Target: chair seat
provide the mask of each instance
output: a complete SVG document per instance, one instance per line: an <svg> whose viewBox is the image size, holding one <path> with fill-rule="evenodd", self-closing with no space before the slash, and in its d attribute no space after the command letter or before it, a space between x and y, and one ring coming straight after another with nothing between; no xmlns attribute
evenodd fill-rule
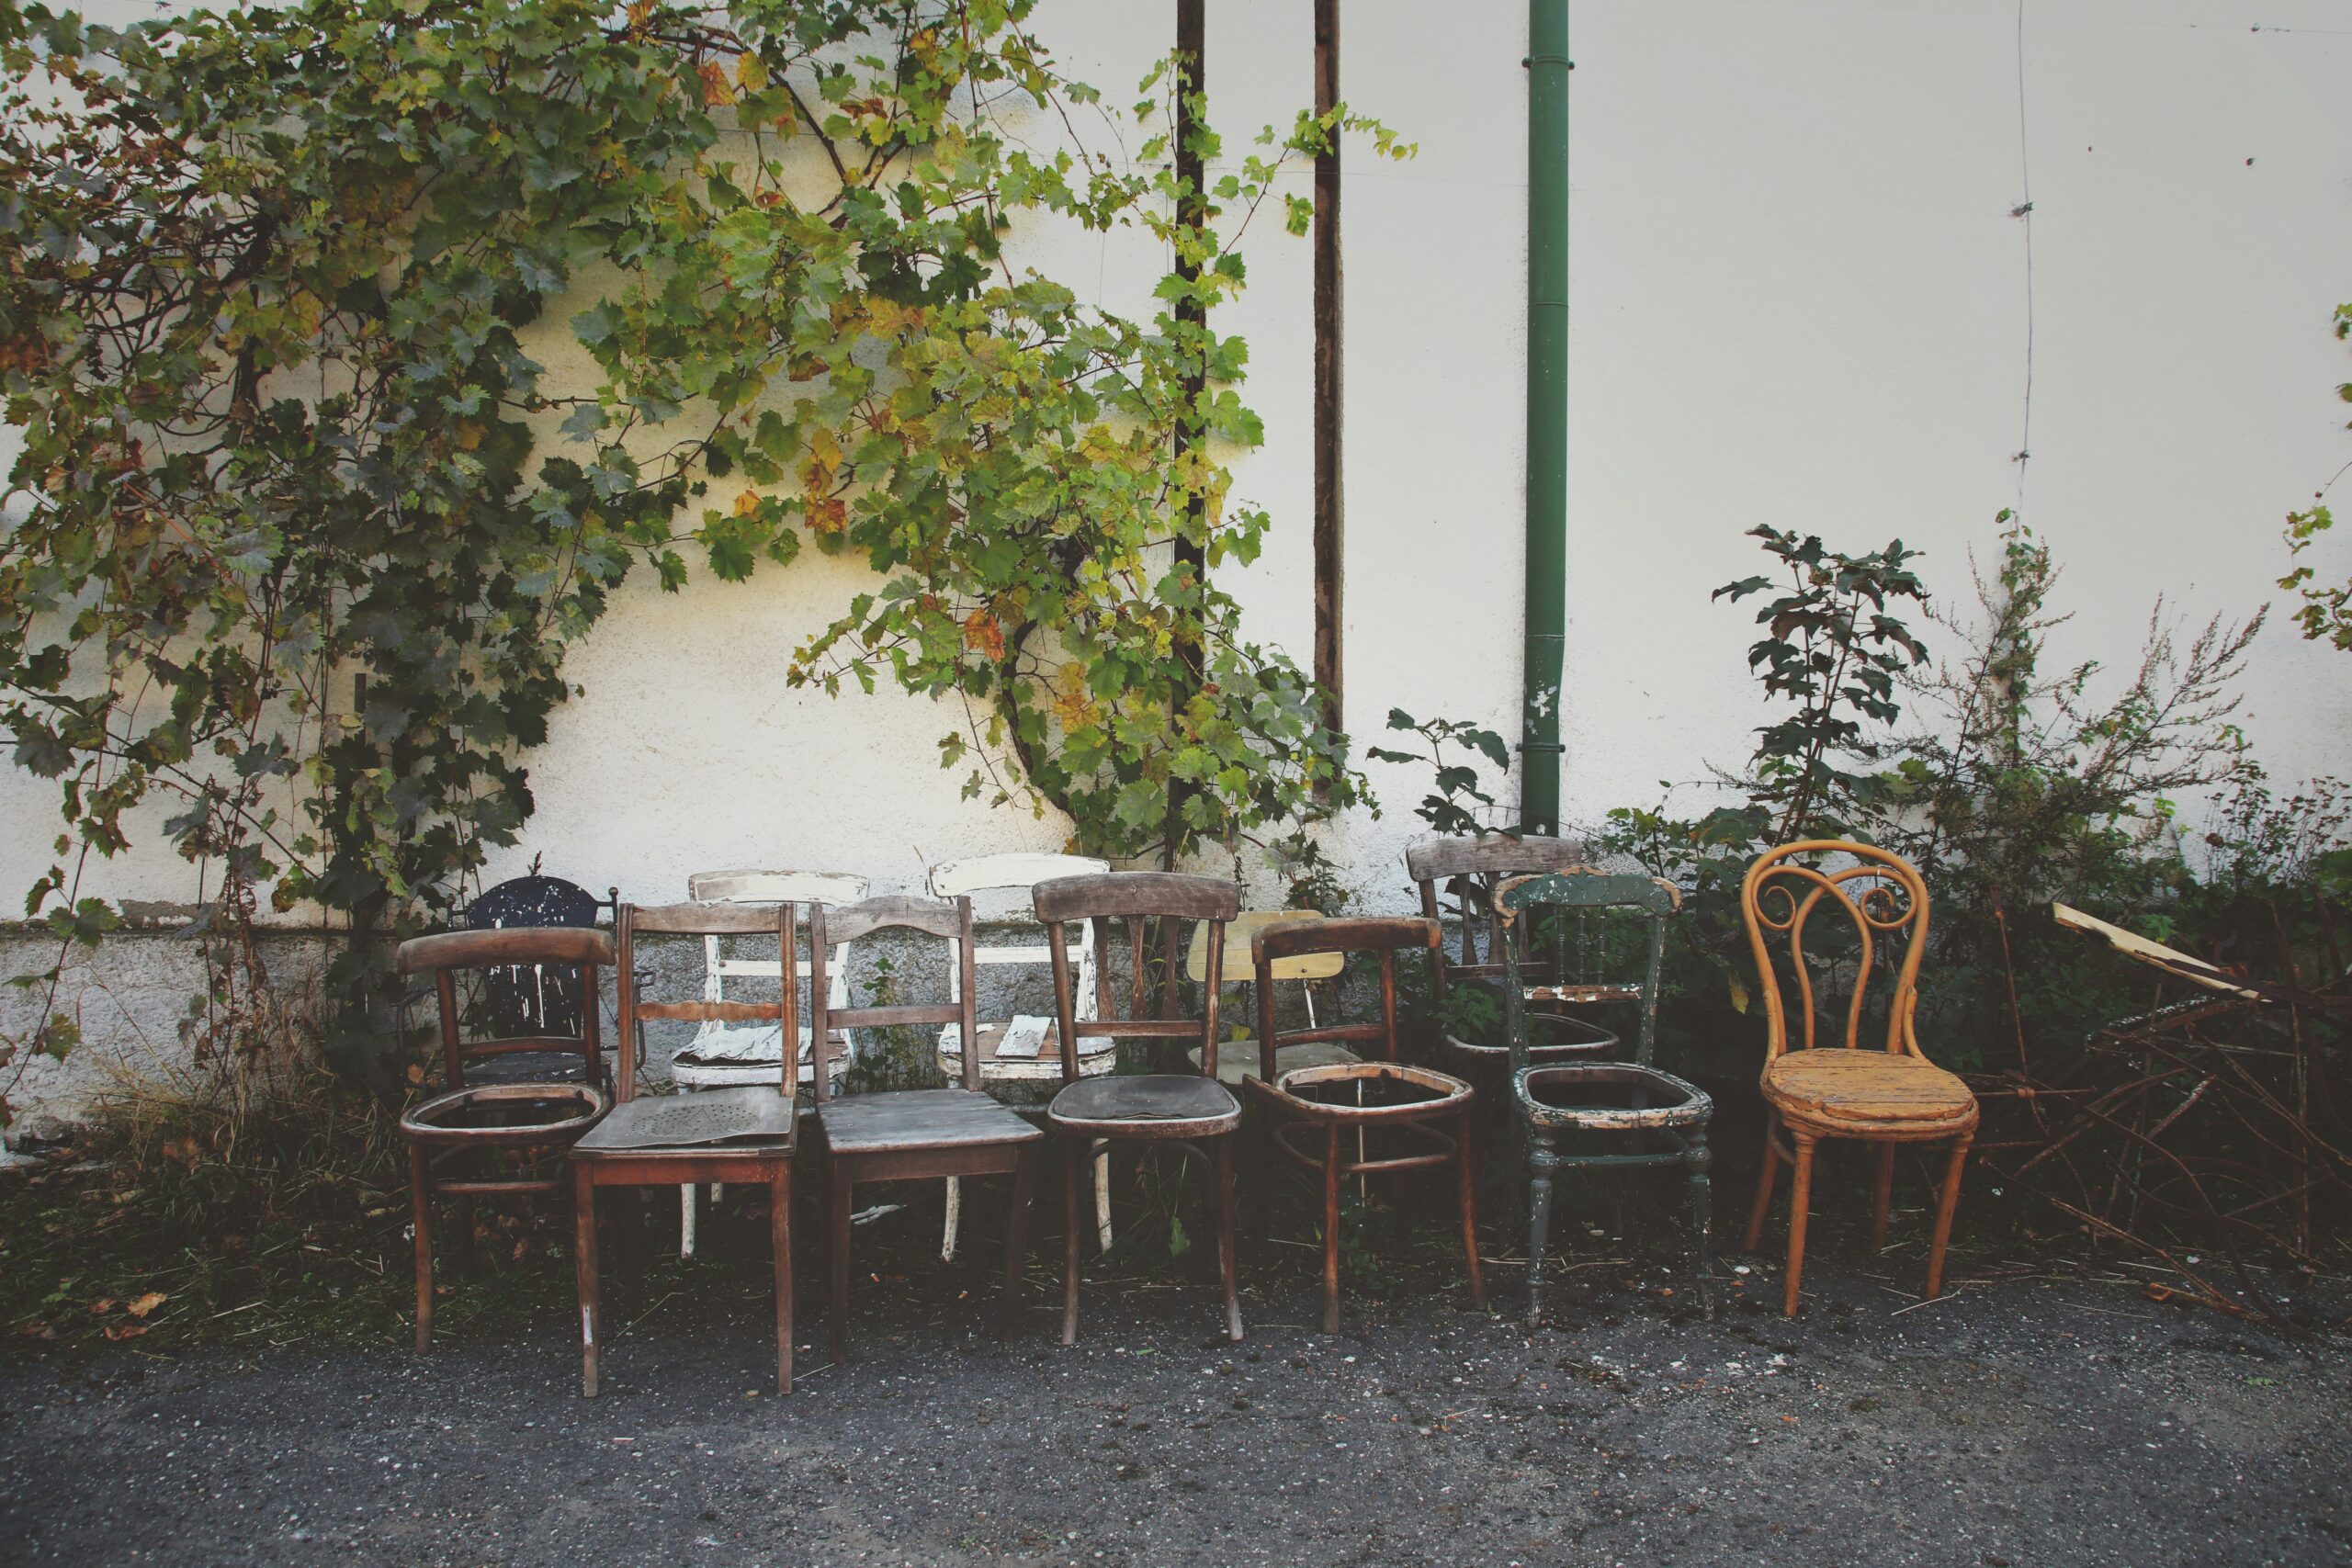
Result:
<svg viewBox="0 0 2352 1568"><path fill-rule="evenodd" d="M1871 1049L1820 1048L1788 1052L1769 1063L1761 1077L1761 1093L1784 1116L1837 1126L1921 1128L1974 1123L1977 1101L1962 1078L1921 1057Z"/></svg>
<svg viewBox="0 0 2352 1568"><path fill-rule="evenodd" d="M1311 1042L1278 1048L1275 1065L1276 1077L1300 1068L1343 1064L1360 1059L1345 1046L1329 1042ZM1222 1043L1218 1049L1218 1082L1238 1087L1244 1077L1260 1073L1261 1052L1256 1040L1239 1040ZM1188 1059L1196 1069L1201 1066L1203 1052L1199 1047L1188 1052Z"/></svg>
<svg viewBox="0 0 2352 1568"><path fill-rule="evenodd" d="M1472 1084L1454 1076L1404 1063L1379 1061L1352 1061L1286 1071L1267 1089L1292 1112L1321 1119L1355 1122L1406 1121L1454 1112L1476 1095ZM1414 1097L1404 1100L1373 1100L1373 1091L1401 1088ZM1326 1092L1354 1089L1356 1102L1321 1097Z"/></svg>
<svg viewBox="0 0 2352 1568"><path fill-rule="evenodd" d="M817 1116L828 1147L837 1153L876 1153L1030 1142L1043 1139L1043 1132L989 1096L957 1088L868 1093L831 1100L818 1108Z"/></svg>
<svg viewBox="0 0 2352 1568"><path fill-rule="evenodd" d="M478 1084L437 1095L411 1108L399 1118L403 1136L426 1144L498 1146L563 1143L574 1139L607 1112L610 1105L601 1091L582 1084ZM529 1120L498 1121L495 1115L531 1111Z"/></svg>
<svg viewBox="0 0 2352 1568"><path fill-rule="evenodd" d="M1069 1133L1173 1138L1210 1136L1234 1130L1240 1122L1240 1106L1231 1092L1220 1083L1193 1075L1120 1075L1069 1084L1052 1101L1047 1114L1056 1126Z"/></svg>
<svg viewBox="0 0 2352 1568"><path fill-rule="evenodd" d="M763 1148L789 1151L797 1120L795 1100L769 1086L724 1089L686 1095L639 1097L616 1105L574 1148L575 1157L593 1158L606 1155L732 1151Z"/></svg>
<svg viewBox="0 0 2352 1568"><path fill-rule="evenodd" d="M1622 1044L1621 1036L1613 1031L1573 1015L1531 1011L1526 1016L1530 1026L1529 1058L1535 1061L1597 1056L1613 1052ZM1474 1061L1496 1061L1509 1056L1509 1039L1494 1043L1468 1041L1449 1033L1444 1037L1448 1048Z"/></svg>
<svg viewBox="0 0 2352 1568"><path fill-rule="evenodd" d="M1686 1080L1655 1068L1635 1064L1594 1064L1537 1066L1521 1070L1513 1085L1522 1115L1537 1127L1605 1132L1688 1128L1706 1124L1713 1109L1711 1097ZM1579 1098L1598 1099L1617 1090L1627 1091L1625 1098L1651 1100L1645 1105L1577 1104Z"/></svg>
<svg viewBox="0 0 2352 1568"><path fill-rule="evenodd" d="M468 1086L530 1083L577 1084L586 1082L586 1058L581 1051L548 1050L511 1052L470 1057L464 1066Z"/></svg>

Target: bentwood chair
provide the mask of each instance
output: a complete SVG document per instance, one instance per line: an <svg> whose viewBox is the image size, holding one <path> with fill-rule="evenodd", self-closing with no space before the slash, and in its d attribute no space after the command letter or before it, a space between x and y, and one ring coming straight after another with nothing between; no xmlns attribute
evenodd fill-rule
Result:
<svg viewBox="0 0 2352 1568"><path fill-rule="evenodd" d="M599 1053L582 1053L573 1043L585 1037L582 1011L599 1003L594 992L582 989L579 970L571 964L500 964L481 973L483 1010L494 1033L515 1041L536 1037L549 1041L551 1048L474 1055L466 1066L468 1083L582 1081L609 1091ZM465 928L474 931L561 927L586 929L595 927L606 906L575 883L535 872L487 888L466 907Z"/></svg>
<svg viewBox="0 0 2352 1568"><path fill-rule="evenodd" d="M1531 1323L1542 1315L1543 1268L1548 1239L1556 1169L1679 1165L1687 1174L1697 1247L1698 1288L1703 1312L1714 1315L1707 1129L1713 1111L1711 1098L1693 1085L1654 1066L1658 996L1667 925L1680 905L1679 891L1665 881L1639 875L1613 875L1585 868L1572 872L1506 880L1496 892L1495 908L1503 931L1504 981L1514 1108L1529 1139L1528 1314ZM1632 1006L1639 1010L1633 1062L1535 1063L1531 1058L1531 1003ZM1529 943L1513 929L1546 914L1555 922L1585 928L1574 945L1583 956L1574 968L1557 968L1531 985L1518 956ZM1635 923L1642 929L1645 965L1641 980L1606 978L1612 932L1592 927ZM1603 1136L1614 1146L1610 1153L1586 1147Z"/></svg>
<svg viewBox="0 0 2352 1568"><path fill-rule="evenodd" d="M1758 1247L1781 1160L1794 1170L1783 1313L1797 1314L1815 1152L1825 1139L1842 1138L1880 1144L1872 1247L1884 1247L1897 1145L1940 1142L1951 1145L1928 1258L1926 1299L1938 1296L1963 1168L1979 1114L1974 1095L1960 1078L1927 1059L1916 1037L1917 982L1928 929L1928 896L1919 874L1902 858L1872 845L1809 840L1772 849L1751 864L1742 885L1742 908L1765 1004L1769 1052L1760 1082L1767 1107L1766 1150L1745 1244L1751 1252ZM1841 968L1851 974L1851 992L1839 1027L1816 992L1816 976L1826 978ZM1861 1038L1872 983L1884 977L1883 1048L1864 1048ZM1835 935L1807 950L1808 925L1818 918L1852 943L1841 952ZM1784 968L1794 991L1794 1028L1781 977Z"/></svg>
<svg viewBox="0 0 2352 1568"><path fill-rule="evenodd" d="M1283 1155L1320 1176L1323 1212L1323 1331L1336 1334L1339 1322L1339 1203L1345 1179L1453 1166L1456 1170L1461 1224L1473 1300L1483 1310L1485 1298L1476 1227L1473 1086L1461 1078L1397 1060L1396 960L1399 951L1434 951L1442 936L1436 920L1370 917L1293 923L1261 929L1251 940L1257 975L1260 1071L1242 1084L1269 1114L1268 1135ZM1377 954L1379 989L1378 1021L1277 1030L1272 985L1277 964L1312 953ZM1288 1047L1317 1042L1377 1044L1379 1057L1277 1071L1281 1053Z"/></svg>
<svg viewBox="0 0 2352 1568"><path fill-rule="evenodd" d="M972 908L968 897L943 902L882 897L831 911L816 907L810 916L813 988L812 1026L821 1057L850 1030L955 1023L960 1025L959 1086L833 1096L830 1072L815 1074L818 1131L825 1155L831 1349L836 1362L845 1358L852 1196L857 1182L1012 1175L1013 1187L1007 1224L1005 1273L999 1332L1010 1339L1016 1325L1028 1214L1043 1131L981 1091L974 1006ZM828 944L847 944L888 930L915 931L949 941L957 998L945 1005L850 1006L846 975L835 976L826 962Z"/></svg>
<svg viewBox="0 0 2352 1568"><path fill-rule="evenodd" d="M1233 1236L1233 1137L1242 1120L1239 1102L1217 1078L1217 987L1204 986L1202 1017L1193 1021L1176 1017L1178 921L1206 924L1206 973L1220 973L1225 928L1238 910L1238 890L1230 881L1166 873L1114 873L1046 880L1035 888L1035 913L1047 927L1065 1086L1048 1107L1047 1122L1063 1151L1066 1220L1062 1343L1075 1344L1079 1296L1081 1173L1097 1148L1123 1142L1172 1145L1202 1157L1212 1168L1217 1246L1228 1340L1242 1338ZM1075 1043L1089 1036L1188 1042L1203 1052L1199 1071L1085 1077ZM1091 1016L1080 1013L1065 922L1083 920L1092 931L1098 958ZM1115 999L1107 966L1108 927L1114 919L1125 925L1133 968L1124 1016ZM1165 969L1158 1018L1147 1017L1148 953L1144 925L1154 919L1160 922Z"/></svg>
<svg viewBox="0 0 2352 1568"><path fill-rule="evenodd" d="M1060 1043L1051 1017L1015 1014L1003 1021L983 1020L977 1024L980 1086L991 1094L1032 1106L1052 1095L1063 1082ZM1031 914L1035 885L1053 878L1105 874L1111 869L1107 861L1077 855L1017 852L943 862L929 868L926 884L932 897L944 899L1014 895L1021 918ZM1050 964L1049 948L1035 940L1007 943L977 943L972 950L974 970L1038 968ZM1076 1043L1081 1076L1108 1076L1116 1065L1115 1041L1091 1035ZM939 1032L936 1050L941 1075L960 1081L963 1043L961 1025L950 1024ZM941 1253L944 1261L953 1261L956 1248L961 1210L961 1181L948 1179ZM1096 1216L1100 1245L1107 1249L1113 1243L1107 1156L1095 1166ZM1091 992L1097 961L1092 927L1082 927L1073 952L1080 995ZM960 965L950 964L951 1003L962 998Z"/></svg>
<svg viewBox="0 0 2352 1568"><path fill-rule="evenodd" d="M797 1143L796 1073L789 1056L778 1059L772 1081L677 1096L639 1096L633 1043L641 1022L775 1022L786 1039L798 1033L800 997L795 960L796 908L791 903L691 902L648 908L623 903L616 908L616 982L620 1037L616 1106L571 1151L584 1397L598 1392L602 1337L595 1196L601 1187L628 1189L622 1222L630 1294L635 1294L639 1189L739 1181L768 1190L774 1275L777 1392L792 1392L791 1172ZM769 936L778 943L780 992L775 1002L718 1001L651 1002L641 999L637 987L639 938L647 934Z"/></svg>
<svg viewBox="0 0 2352 1568"><path fill-rule="evenodd" d="M773 1023L743 1024L712 1018L673 1054L669 1066L671 1079L681 1092L767 1083L775 1080L784 1054L781 1030ZM699 873L688 877L689 901L844 905L865 897L868 885L865 877L841 873L753 869ZM705 937L704 1000L725 1001L729 980L769 984L780 979L778 959L727 953L721 936ZM680 1258L691 1258L695 1250L699 1187L681 1187ZM796 1042L798 1081L805 1086L811 1081L813 1055L808 1027L804 1021ZM844 1048L831 1055L835 1086L849 1066L850 1055ZM796 972L804 982L810 976L809 960L800 958ZM837 971L846 962L845 949L836 949L831 959ZM713 1203L723 1199L724 1186L713 1186Z"/></svg>
<svg viewBox="0 0 2352 1568"><path fill-rule="evenodd" d="M460 1252L469 1249L473 1197L559 1193L565 1187L560 1172L533 1173L533 1167L554 1162L606 1111L608 1100L595 1084L598 1047L597 971L616 962L613 937L600 930L519 927L444 933L404 942L395 958L402 975L431 975L435 987L444 1063L444 1091L404 1112L399 1124L410 1152L418 1351L429 1350L434 1298L433 1203L436 1195L456 1200ZM589 1004L573 1013L577 1032L558 1036L541 1032L548 1020L534 1017L529 1034L464 1039L457 976L461 972L519 971L564 970ZM534 1060L588 1080L469 1082L469 1067Z"/></svg>

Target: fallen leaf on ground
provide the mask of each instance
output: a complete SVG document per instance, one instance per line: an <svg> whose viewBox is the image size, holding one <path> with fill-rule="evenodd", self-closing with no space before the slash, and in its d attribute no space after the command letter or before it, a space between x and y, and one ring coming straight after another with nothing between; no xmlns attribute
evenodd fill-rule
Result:
<svg viewBox="0 0 2352 1568"><path fill-rule="evenodd" d="M150 1331L147 1325L137 1324L119 1324L107 1325L104 1330L105 1337L110 1341L122 1341L145 1335Z"/></svg>
<svg viewBox="0 0 2352 1568"><path fill-rule="evenodd" d="M169 1299L165 1292L151 1292L143 1294L128 1303L125 1309L131 1316L142 1319Z"/></svg>
<svg viewBox="0 0 2352 1568"><path fill-rule="evenodd" d="M117 1303L114 1298L102 1298L92 1303L88 1310L94 1315L103 1315L111 1311Z"/></svg>

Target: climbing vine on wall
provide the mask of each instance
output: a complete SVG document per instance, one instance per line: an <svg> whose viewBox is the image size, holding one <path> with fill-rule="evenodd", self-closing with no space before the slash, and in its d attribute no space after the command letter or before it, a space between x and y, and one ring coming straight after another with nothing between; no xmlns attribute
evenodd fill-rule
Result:
<svg viewBox="0 0 2352 1568"><path fill-rule="evenodd" d="M20 765L60 783L67 831L26 906L68 946L96 942L116 916L81 880L152 818L184 854L218 869L231 918L261 887L284 908L311 900L367 934L396 935L448 915L492 847L514 842L532 810L526 756L569 695L562 661L633 568L679 587L695 563L725 581L789 567L803 545L865 557L879 577L794 659L793 682L899 685L956 702L944 761L975 764L969 791L1066 809L1084 849L1172 855L1355 796L1343 739L1321 728L1309 683L1285 658L1244 640L1231 597L1169 564L1181 534L1216 565L1254 556L1267 525L1201 450L1170 459L1179 423L1231 451L1259 438L1237 395L1244 346L1177 317L1182 298L1225 299L1245 277L1231 235L1268 197L1281 161L1358 126L1344 111L1301 120L1218 181L1200 221L1179 224L1164 73L1145 84L1139 149L1088 152L1080 127L1128 125L1060 73L1027 29L1025 0L742 0L723 8L545 0L318 0L108 29L0 0L0 374L22 439L0 552L0 709ZM1148 320L1122 319L1015 259L1023 226L1145 233L1174 258ZM377 946L345 950L330 979L348 1036L365 1041L388 985ZM580 344L602 369L601 386L551 376L540 361ZM61 1015L18 1046L63 1051L72 1025Z"/></svg>

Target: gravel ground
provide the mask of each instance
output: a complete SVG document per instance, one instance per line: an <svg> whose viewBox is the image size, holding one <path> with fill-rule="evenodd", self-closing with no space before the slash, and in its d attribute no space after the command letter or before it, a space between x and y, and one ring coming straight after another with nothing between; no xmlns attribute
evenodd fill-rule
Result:
<svg viewBox="0 0 2352 1568"><path fill-rule="evenodd" d="M170 1360L119 1354L0 1368L0 1559L9 1562L921 1564L1524 1563L2352 1563L2352 1348L2340 1338L2286 1338L2068 1269L1965 1258L1956 1296L1905 1312L1912 1268L1824 1235L1808 1265L1808 1314L1792 1325L1743 1299L1706 1324L1671 1289L1672 1236L1657 1258L1591 1235L1562 1299L1570 1325L1528 1334L1510 1316L1473 1314L1458 1286L1349 1304L1349 1333L1315 1335L1309 1254L1280 1247L1245 1269L1246 1344L1204 1343L1214 1292L1166 1269L1089 1286L1080 1348L1059 1350L1041 1297L1012 1349L978 1337L986 1300L861 1280L848 1365L804 1353L797 1393L774 1399L754 1298L695 1315L692 1271L655 1271L652 1311L606 1349L605 1397L580 1401L566 1322L495 1341L454 1335L428 1359L399 1348L194 1350ZM1768 1266L1747 1258L1741 1293L1774 1293ZM1515 1269L1493 1270L1508 1311Z"/></svg>

